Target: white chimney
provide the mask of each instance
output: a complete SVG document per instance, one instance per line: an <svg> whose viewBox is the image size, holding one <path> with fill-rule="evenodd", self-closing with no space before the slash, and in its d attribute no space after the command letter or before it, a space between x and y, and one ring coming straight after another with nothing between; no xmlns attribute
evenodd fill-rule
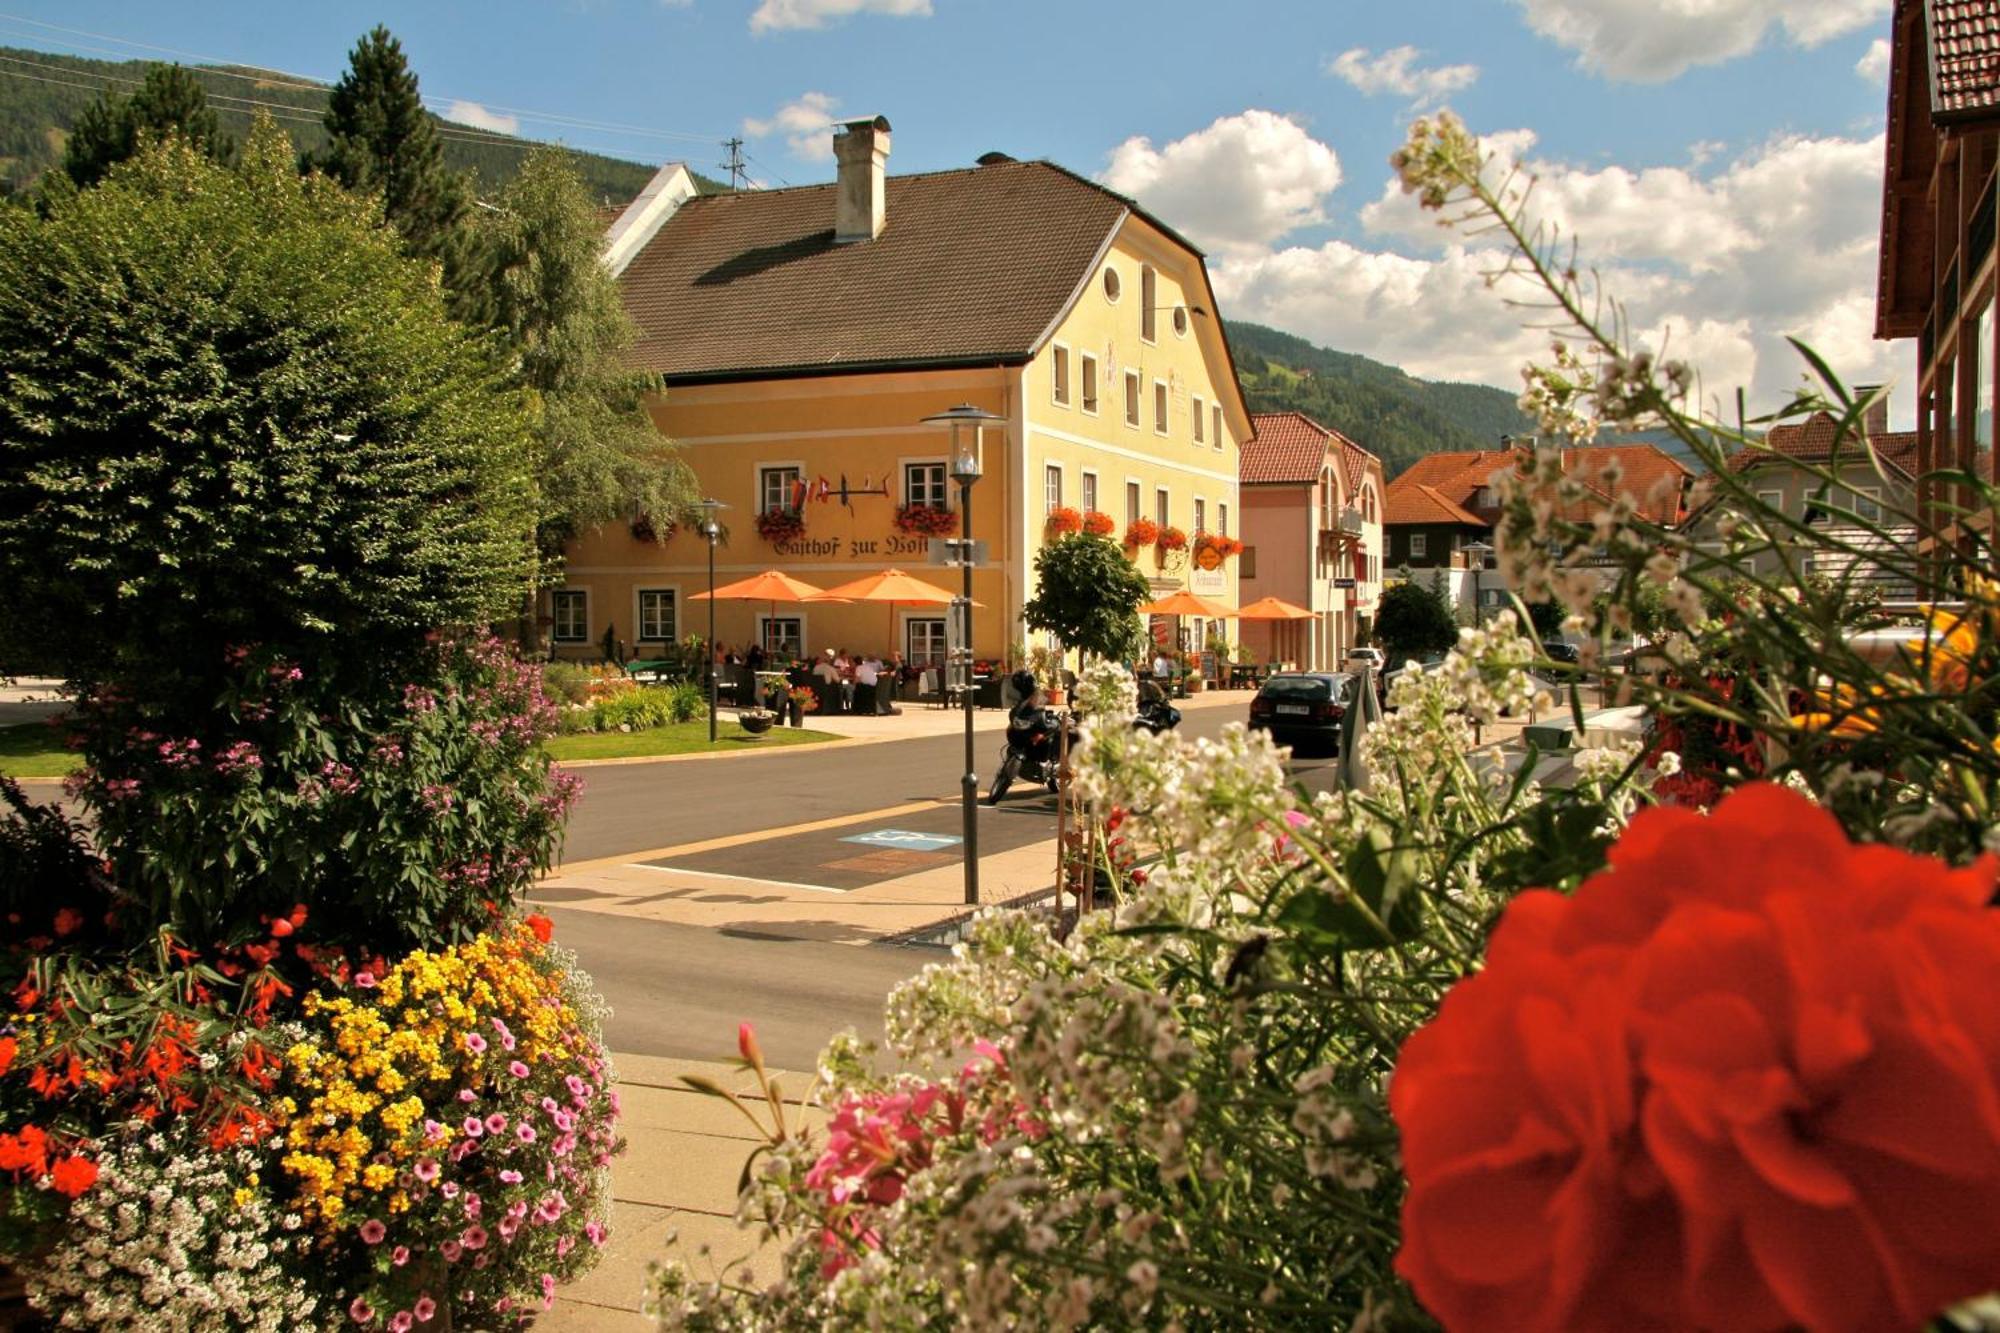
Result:
<svg viewBox="0 0 2000 1333"><path fill-rule="evenodd" d="M885 194L885 163L890 151L890 124L884 116L844 122L834 135L833 146L838 161L835 242L842 243L872 240L882 232L886 219Z"/></svg>
<svg viewBox="0 0 2000 1333"><path fill-rule="evenodd" d="M1876 400L1869 406L1864 415L1864 428L1869 437L1877 437L1889 433L1889 394L1885 389ZM1861 397L1884 386L1876 384L1858 384L1853 386L1854 396Z"/></svg>

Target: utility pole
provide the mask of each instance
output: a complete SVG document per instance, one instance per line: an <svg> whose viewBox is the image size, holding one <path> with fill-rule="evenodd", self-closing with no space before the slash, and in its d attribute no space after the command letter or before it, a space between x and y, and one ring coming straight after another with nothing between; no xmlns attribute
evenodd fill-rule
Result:
<svg viewBox="0 0 2000 1333"><path fill-rule="evenodd" d="M741 151L745 141L738 136L723 141L723 146L730 152L728 161L719 165L729 173L731 193L739 192L747 182L747 168Z"/></svg>

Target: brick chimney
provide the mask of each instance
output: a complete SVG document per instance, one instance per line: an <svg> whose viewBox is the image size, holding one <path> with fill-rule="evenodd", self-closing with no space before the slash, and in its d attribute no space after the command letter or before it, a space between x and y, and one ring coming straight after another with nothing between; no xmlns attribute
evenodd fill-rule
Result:
<svg viewBox="0 0 2000 1333"><path fill-rule="evenodd" d="M835 243L867 241L878 237L885 224L885 166L891 143L890 125L885 117L878 116L841 123L832 141L838 164Z"/></svg>
<svg viewBox="0 0 2000 1333"><path fill-rule="evenodd" d="M1867 435L1872 438L1885 434L1889 431L1889 395L1885 390L1868 408L1864 417L1864 425ZM1880 384L1854 385L1856 397L1861 397L1882 388Z"/></svg>

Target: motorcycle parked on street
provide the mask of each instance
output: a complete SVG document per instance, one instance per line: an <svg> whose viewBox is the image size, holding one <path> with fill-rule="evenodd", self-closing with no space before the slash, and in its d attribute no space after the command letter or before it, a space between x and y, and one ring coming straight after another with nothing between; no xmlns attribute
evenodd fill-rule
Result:
<svg viewBox="0 0 2000 1333"><path fill-rule="evenodd" d="M1059 789L1060 735L1062 727L1068 727L1070 747L1076 746L1079 728L1077 714L1044 707L1032 708L1026 700L1032 692L1031 682L1021 705L1017 705L1008 725L1001 764L990 784L986 799L988 805L996 805L1018 779L1044 784L1051 793ZM1157 734L1177 728L1182 714L1163 698L1140 702L1133 724L1136 730Z"/></svg>

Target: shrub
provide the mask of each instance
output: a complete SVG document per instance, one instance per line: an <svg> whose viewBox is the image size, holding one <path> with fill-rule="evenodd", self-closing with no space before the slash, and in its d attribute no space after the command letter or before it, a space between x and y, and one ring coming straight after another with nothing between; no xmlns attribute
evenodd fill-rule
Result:
<svg viewBox="0 0 2000 1333"><path fill-rule="evenodd" d="M675 693L671 687L644 686L600 702L593 708L597 731L644 730L667 725L674 721Z"/></svg>
<svg viewBox="0 0 2000 1333"><path fill-rule="evenodd" d="M1397 666L1412 658L1448 650L1457 642L1458 628L1451 610L1437 593L1413 581L1407 581L1386 589L1381 596L1376 621L1376 632L1391 663Z"/></svg>
<svg viewBox="0 0 2000 1333"><path fill-rule="evenodd" d="M574 783L553 770L539 743L555 730L555 710L540 692L540 673L490 638L439 640L412 659L402 680L359 695L267 651L235 650L227 686L197 729L106 690L85 694L74 716L93 761L71 784L96 812L100 842L116 880L135 899L135 926L167 925L178 939L198 947L232 943L257 932L257 922L303 903L314 910L328 941L384 953L471 936L553 864Z"/></svg>
<svg viewBox="0 0 2000 1333"><path fill-rule="evenodd" d="M670 715L670 720L675 723L683 723L706 717L708 712L708 702L707 689L702 681L685 678L667 687Z"/></svg>

